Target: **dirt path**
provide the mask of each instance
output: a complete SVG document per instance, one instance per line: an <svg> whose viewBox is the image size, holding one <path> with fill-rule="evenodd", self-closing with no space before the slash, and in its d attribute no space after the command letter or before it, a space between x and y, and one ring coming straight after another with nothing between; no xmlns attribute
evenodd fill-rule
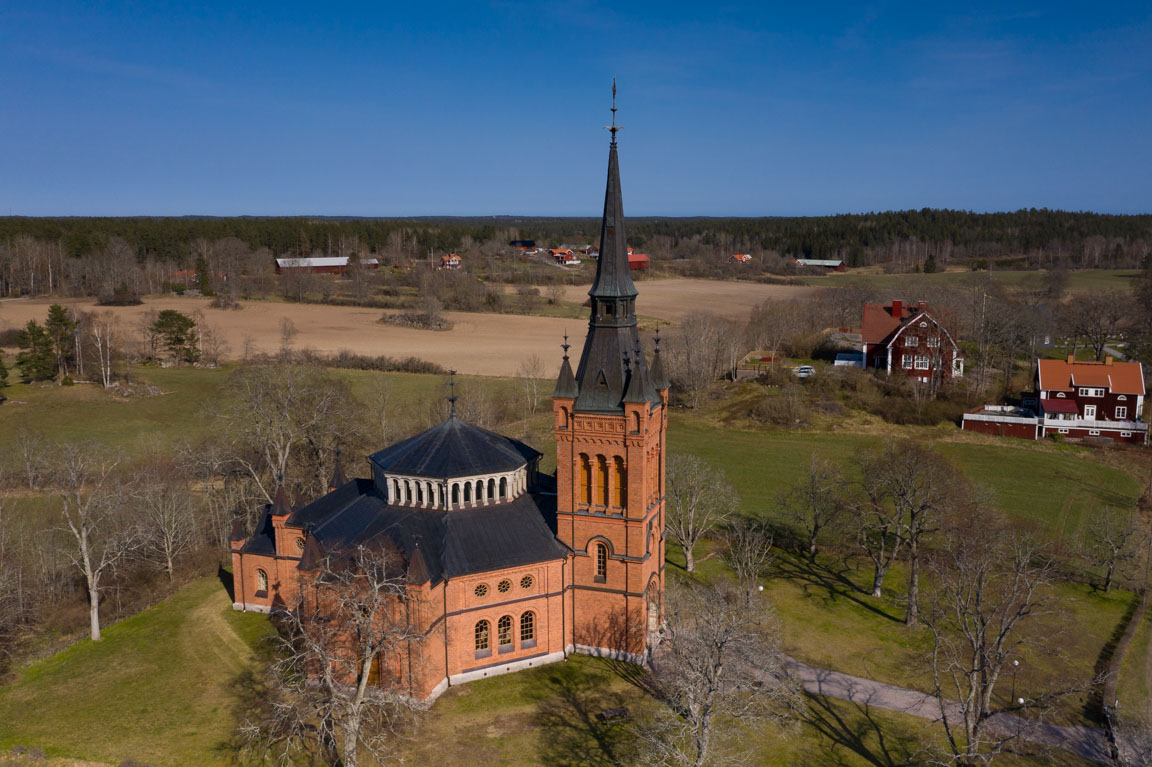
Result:
<svg viewBox="0 0 1152 767"><path fill-rule="evenodd" d="M838 672L815 668L796 661L789 661L789 670L808 693L836 698L871 707L890 710L933 721L940 721L942 713L939 703L934 696ZM1103 730L1091 727L1038 724L1013 715L1001 714L989 720L990 724L1006 732L1018 731L1024 739L1068 751L1084 759L1103 765L1115 764L1109 755L1108 744ZM959 717L959 710L949 710L950 717Z"/></svg>

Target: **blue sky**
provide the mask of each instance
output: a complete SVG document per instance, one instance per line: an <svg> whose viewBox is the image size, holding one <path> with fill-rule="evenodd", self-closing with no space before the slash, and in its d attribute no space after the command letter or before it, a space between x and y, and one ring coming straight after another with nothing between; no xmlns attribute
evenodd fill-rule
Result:
<svg viewBox="0 0 1152 767"><path fill-rule="evenodd" d="M618 77L621 167L628 215L808 215L928 207L998 210L1043 207L1125 213L1152 212L1152 5L1146 3L871 3L575 2L409 3L69 2L0 0L0 215L264 214L395 215L599 215L602 201L611 77Z"/></svg>

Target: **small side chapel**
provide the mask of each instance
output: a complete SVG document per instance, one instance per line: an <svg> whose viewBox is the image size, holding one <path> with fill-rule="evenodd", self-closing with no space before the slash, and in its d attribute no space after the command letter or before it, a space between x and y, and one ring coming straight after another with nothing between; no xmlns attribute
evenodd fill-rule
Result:
<svg viewBox="0 0 1152 767"><path fill-rule="evenodd" d="M554 477L539 472L540 452L520 441L466 423L456 415L453 397L448 418L437 426L369 456L370 477L346 480L338 463L328 494L294 509L281 486L250 535L235 531L231 545L237 610L269 612L295 609L324 554L346 546L384 541L403 555L409 587L419 604L420 662L399 671L410 696L431 701L450 685L561 660L574 652L602 654L638 661L644 658L662 622L665 550L665 454L668 388L657 341L651 363L640 345L635 307L637 292L628 265L615 126L613 121L598 266L590 297L589 327L575 373L569 360L567 339L553 397L557 468Z"/></svg>

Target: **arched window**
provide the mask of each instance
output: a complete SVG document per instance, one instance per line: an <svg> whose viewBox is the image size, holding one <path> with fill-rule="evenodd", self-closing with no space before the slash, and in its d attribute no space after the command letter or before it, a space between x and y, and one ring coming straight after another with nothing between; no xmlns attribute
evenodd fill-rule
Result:
<svg viewBox="0 0 1152 767"><path fill-rule="evenodd" d="M508 496L507 489L508 491L508 483L506 477L501 477L499 484L499 491L501 499L506 499Z"/></svg>
<svg viewBox="0 0 1152 767"><path fill-rule="evenodd" d="M491 654L490 643L490 623L486 620L480 620L474 627L476 657L485 657Z"/></svg>
<svg viewBox="0 0 1152 767"><path fill-rule="evenodd" d="M498 641L500 652L507 652L511 650L513 645L512 624L512 616L504 615L498 621Z"/></svg>
<svg viewBox="0 0 1152 767"><path fill-rule="evenodd" d="M607 546L602 543L597 543L595 547L595 580L598 582L604 582L606 577L608 553Z"/></svg>
<svg viewBox="0 0 1152 767"><path fill-rule="evenodd" d="M587 504L591 503L591 470L589 457L585 454L580 454L579 459L579 495L580 503Z"/></svg>
<svg viewBox="0 0 1152 767"><path fill-rule="evenodd" d="M423 483L417 483L416 488L417 502L422 504L424 501L424 492Z"/></svg>
<svg viewBox="0 0 1152 767"><path fill-rule="evenodd" d="M439 506L444 506L445 500L445 494L444 485L438 486L438 490Z"/></svg>
<svg viewBox="0 0 1152 767"><path fill-rule="evenodd" d="M496 486L495 479L490 478L488 481L487 492L486 496L490 501L496 497Z"/></svg>
<svg viewBox="0 0 1152 767"><path fill-rule="evenodd" d="M520 637L521 647L531 647L535 645L535 618L533 612L525 612L520 619Z"/></svg>
<svg viewBox="0 0 1152 767"><path fill-rule="evenodd" d="M451 490L451 502L454 506L458 506L460 502L460 498L459 485L454 483Z"/></svg>
<svg viewBox="0 0 1152 767"><path fill-rule="evenodd" d="M632 433L638 433L640 430L640 412L633 412L631 415L631 429Z"/></svg>
<svg viewBox="0 0 1152 767"><path fill-rule="evenodd" d="M607 506L609 502L608 496L607 465L607 459L603 456L597 456L596 475L596 486L595 503L600 505Z"/></svg>
<svg viewBox="0 0 1152 767"><path fill-rule="evenodd" d="M559 421L558 426L562 429L569 429L569 410L565 407L561 407L559 410Z"/></svg>
<svg viewBox="0 0 1152 767"><path fill-rule="evenodd" d="M405 479L404 484L404 501L409 504L412 500L412 496L411 485L409 481Z"/></svg>
<svg viewBox="0 0 1152 767"><path fill-rule="evenodd" d="M472 502L472 486L470 482L464 483L463 500L465 504Z"/></svg>
<svg viewBox="0 0 1152 767"><path fill-rule="evenodd" d="M613 505L619 507L623 507L627 505L627 470L624 463L624 459L616 456L613 460Z"/></svg>
<svg viewBox="0 0 1152 767"><path fill-rule="evenodd" d="M475 499L478 504L483 496L484 484L482 480L477 480L475 483Z"/></svg>
<svg viewBox="0 0 1152 767"><path fill-rule="evenodd" d="M400 492L400 485L399 480L394 479L392 482L393 489L391 501L394 503L398 503L402 500Z"/></svg>
<svg viewBox="0 0 1152 767"><path fill-rule="evenodd" d="M257 592L267 592L268 588L268 577L266 572L262 569L258 569L256 573L256 578Z"/></svg>

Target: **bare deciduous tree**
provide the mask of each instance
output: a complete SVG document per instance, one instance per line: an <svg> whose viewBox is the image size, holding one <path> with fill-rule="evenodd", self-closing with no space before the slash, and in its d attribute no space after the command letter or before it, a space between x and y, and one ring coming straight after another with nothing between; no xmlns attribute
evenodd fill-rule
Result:
<svg viewBox="0 0 1152 767"><path fill-rule="evenodd" d="M119 331L119 319L112 311L105 311L93 317L90 331L94 344L103 388L108 389L111 385L113 373L113 361L114 347Z"/></svg>
<svg viewBox="0 0 1152 767"><path fill-rule="evenodd" d="M750 594L757 590L759 579L772 560L773 537L763 522L754 518L742 517L733 521L722 534L723 546L721 558L735 573L740 584Z"/></svg>
<svg viewBox="0 0 1152 767"><path fill-rule="evenodd" d="M1090 688L1097 680L1076 681L1065 688L998 705L995 692L1006 665L1028 645L1039 644L1026 630L1031 618L1043 608L1042 589L1052 575L1052 565L1035 544L989 522L987 515L973 514L961 526L951 531L930 562L933 584L931 604L922 619L932 635L931 666L935 694L941 706L948 750L946 762L968 765L987 765L1025 732L1024 726L1007 726L993 719L1000 713L1036 720L1060 698Z"/></svg>
<svg viewBox="0 0 1152 767"><path fill-rule="evenodd" d="M1092 348L1095 359L1102 359L1105 346L1114 339L1117 333L1129 318L1132 312L1130 294L1118 291L1096 292L1078 294L1067 302L1062 315L1066 331L1071 335L1081 338Z"/></svg>
<svg viewBox="0 0 1152 767"><path fill-rule="evenodd" d="M282 765L294 765L307 758L353 767L359 764L361 753L377 763L390 754L397 730L414 717L416 706L405 685L408 658L423 637L409 617L419 613L419 605L411 605L405 562L397 550L382 544L329 553L314 573L314 587L306 590L308 597L297 609L283 614L279 624L281 659L271 665L261 709L242 723L239 731L249 750Z"/></svg>
<svg viewBox="0 0 1152 767"><path fill-rule="evenodd" d="M721 356L722 337L726 330L726 322L710 313L696 313L684 318L676 332L666 345L668 370L676 388L687 395L692 406L697 407L703 393L719 376L725 364Z"/></svg>
<svg viewBox="0 0 1152 767"><path fill-rule="evenodd" d="M743 752L741 735L754 731L769 721L789 721L802 710L802 698L785 676L782 657L774 638L774 615L764 598L726 585L706 586L690 583L669 592L666 607L665 639L654 653L651 664L651 685L656 696L666 706L637 727L637 763L665 767L701 767L705 765L753 765L753 756Z"/></svg>
<svg viewBox="0 0 1152 767"><path fill-rule="evenodd" d="M119 460L107 456L105 448L88 445L62 445L57 451L51 470L53 482L63 501L62 516L74 543L68 554L70 560L84 577L90 604L90 634L93 642L101 639L99 611L103 580L117 565L135 549L139 541L138 529L112 491L113 472Z"/></svg>
<svg viewBox="0 0 1152 767"><path fill-rule="evenodd" d="M805 533L808 557L815 558L821 534L840 520L848 506L848 501L845 495L845 480L841 471L826 459L813 455L806 476L795 486L781 497L779 503L785 517L795 523Z"/></svg>
<svg viewBox="0 0 1152 767"><path fill-rule="evenodd" d="M159 472L154 465L149 471L138 475L133 483L131 494L137 510L141 536L139 554L142 559L167 573L169 585L174 584L176 559L195 548L200 534L189 489L173 466Z"/></svg>
<svg viewBox="0 0 1152 767"><path fill-rule="evenodd" d="M541 380L544 374L544 365L539 355L533 353L520 364L517 373L521 380L524 388L527 410L529 417L534 416L538 408Z"/></svg>
<svg viewBox="0 0 1152 767"><path fill-rule="evenodd" d="M964 477L936 452L918 443L910 441L890 441L879 451L863 458L860 463L866 495L874 508L879 504L890 508L878 514L896 523L891 530L900 540L908 555L909 573L906 618L907 625L913 625L918 619L919 588L921 564L921 546L924 538L933 531L939 516L962 500L970 500L971 493Z"/></svg>
<svg viewBox="0 0 1152 767"><path fill-rule="evenodd" d="M699 541L727 521L739 506L739 498L734 488L728 483L724 471L711 466L696 455L673 453L669 455L666 469L667 531L673 535L683 550L687 572L695 572L694 548Z"/></svg>
<svg viewBox="0 0 1152 767"><path fill-rule="evenodd" d="M1136 557L1135 543L1138 536L1135 516L1124 515L1112 507L1105 507L1094 519L1088 531L1081 555L1093 566L1103 568L1105 575L1102 587L1106 594L1110 591L1117 569Z"/></svg>

